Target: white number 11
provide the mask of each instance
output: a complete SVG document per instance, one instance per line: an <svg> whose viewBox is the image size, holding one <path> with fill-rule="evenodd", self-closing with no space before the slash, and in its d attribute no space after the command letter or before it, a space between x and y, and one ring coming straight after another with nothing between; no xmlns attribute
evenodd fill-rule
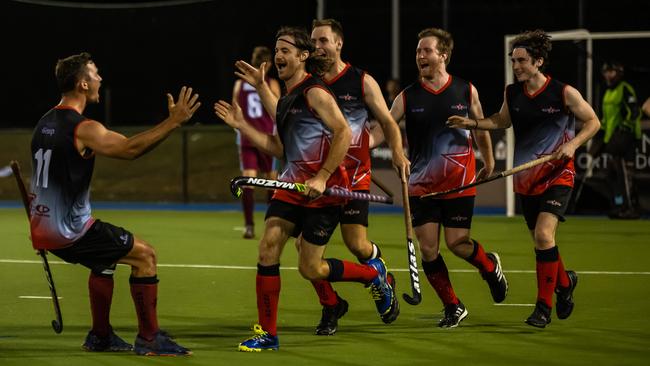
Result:
<svg viewBox="0 0 650 366"><path fill-rule="evenodd" d="M43 149L39 149L34 156L37 161L37 165L36 174L37 174L36 181L36 186L39 186L39 184L44 188L48 188L48 180L49 168L52 150L48 149L43 152Z"/></svg>

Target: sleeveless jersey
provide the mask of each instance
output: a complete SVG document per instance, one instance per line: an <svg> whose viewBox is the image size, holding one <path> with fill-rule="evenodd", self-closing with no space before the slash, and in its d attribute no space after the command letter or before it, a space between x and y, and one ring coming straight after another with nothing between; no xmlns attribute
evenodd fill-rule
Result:
<svg viewBox="0 0 650 366"><path fill-rule="evenodd" d="M364 91L363 84L365 73L363 70L353 67L348 63L344 69L336 76L330 80L324 80L332 91L347 120L352 132L352 139L350 147L345 157L344 164L353 190L370 190L371 176L371 165L369 143L369 113L364 100Z"/></svg>
<svg viewBox="0 0 650 366"><path fill-rule="evenodd" d="M247 122L258 130L266 134L272 135L274 132L274 123L272 118L265 110L260 97L255 88L250 84L242 80L239 92L237 96L237 102L241 107L244 117ZM237 131L237 143L243 147L255 147L248 138Z"/></svg>
<svg viewBox="0 0 650 366"><path fill-rule="evenodd" d="M306 93L312 88L322 88L331 94L331 92L323 82L310 74L278 101L276 117L278 133L284 147L284 158L285 164L279 180L302 183L315 176L322 166L329 152L331 139L331 132L311 108L306 98ZM323 196L315 200L310 200L303 194L280 190L275 191L273 198L293 204L308 207L320 207L344 204L345 200L340 198ZM327 187L337 186L349 190L349 183L346 171L341 163L333 173L327 182Z"/></svg>
<svg viewBox="0 0 650 366"><path fill-rule="evenodd" d="M575 118L565 105L564 96L565 84L547 76L547 80L543 87L532 95L528 93L524 83L514 83L506 87L506 97L515 137L514 165L516 166L552 153L561 145L572 139L575 135ZM514 191L519 194L530 195L538 195L542 193L549 187L555 185L561 185L573 187L575 172L573 159L554 160L521 172L514 176Z"/></svg>
<svg viewBox="0 0 650 366"><path fill-rule="evenodd" d="M411 173L409 179L409 196L418 196L429 193L447 190L471 183L475 180L475 159L471 133L467 130L448 128L445 123L451 114L467 117L471 102L471 84L450 74L447 83L436 92L421 81L416 82L407 87L402 94L404 106L409 157L411 164ZM470 188L463 191L443 196L441 200L467 196L475 196L476 188Z"/></svg>
<svg viewBox="0 0 650 366"><path fill-rule="evenodd" d="M89 188L94 166L94 154L85 157L81 156L75 146L75 134L77 126L87 119L72 108L61 106L57 106L42 117L34 130L31 143L32 167L31 191L33 195L30 222L32 242L36 249L58 249L68 246L83 236L94 221L92 217L89 199Z"/></svg>

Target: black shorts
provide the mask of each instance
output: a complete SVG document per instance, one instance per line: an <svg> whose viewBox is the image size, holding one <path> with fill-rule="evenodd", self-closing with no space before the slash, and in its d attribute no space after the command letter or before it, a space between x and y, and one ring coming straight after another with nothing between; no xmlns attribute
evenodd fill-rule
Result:
<svg viewBox="0 0 650 366"><path fill-rule="evenodd" d="M365 200L350 200L343 208L341 219L341 224L358 224L367 227L368 223L369 201ZM366 190L359 191L357 192L368 193L370 192Z"/></svg>
<svg viewBox="0 0 650 366"><path fill-rule="evenodd" d="M50 252L68 263L78 263L90 269L97 274L110 274L115 267L117 261L127 255L133 247L134 243L134 237L129 231L111 224L96 220L83 237L78 240L68 247L62 249L50 250Z"/></svg>
<svg viewBox="0 0 650 366"><path fill-rule="evenodd" d="M340 220L342 206L330 206L319 208L310 208L291 204L277 200L271 200L266 213L265 219L272 217L278 217L293 223L295 227L294 231L290 235L297 238L301 233L303 238L309 242L316 245L324 245L328 242Z"/></svg>
<svg viewBox="0 0 650 366"><path fill-rule="evenodd" d="M428 223L442 223L443 227L456 228L470 228L473 214L475 196L460 197L451 199L425 199L423 200L416 196L409 197L413 228Z"/></svg>
<svg viewBox="0 0 650 366"><path fill-rule="evenodd" d="M556 215L561 222L566 221L564 216L571 194L572 188L568 186L557 185L550 187L540 195L527 195L517 194L520 200L523 214L529 230L534 230L536 225L537 218L540 212L547 212Z"/></svg>

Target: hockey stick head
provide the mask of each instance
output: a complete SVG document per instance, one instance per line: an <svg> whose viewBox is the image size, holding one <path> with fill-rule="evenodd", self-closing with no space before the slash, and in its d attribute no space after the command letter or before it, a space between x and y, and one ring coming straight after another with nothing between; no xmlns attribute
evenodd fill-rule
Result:
<svg viewBox="0 0 650 366"><path fill-rule="evenodd" d="M232 195L236 198L242 197L241 196L243 192L242 187L241 189L240 184L245 178L246 177L239 176L232 179L231 178L230 185L230 190Z"/></svg>
<svg viewBox="0 0 650 366"><path fill-rule="evenodd" d="M413 297L405 293L403 293L403 299L408 303L411 305L417 305L421 302L422 298L421 299L421 294L417 292L415 292Z"/></svg>
<svg viewBox="0 0 650 366"><path fill-rule="evenodd" d="M61 333L63 329L63 325L59 321L55 320L52 320L52 327L55 332L55 333L59 334Z"/></svg>

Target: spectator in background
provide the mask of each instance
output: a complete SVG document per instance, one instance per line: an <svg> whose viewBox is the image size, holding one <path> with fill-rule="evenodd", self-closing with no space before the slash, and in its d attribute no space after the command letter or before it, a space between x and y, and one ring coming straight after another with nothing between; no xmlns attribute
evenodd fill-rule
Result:
<svg viewBox="0 0 650 366"><path fill-rule="evenodd" d="M644 114L648 117L650 117L650 97L648 97L642 106L642 110Z"/></svg>
<svg viewBox="0 0 650 366"><path fill-rule="evenodd" d="M399 80L395 78L391 78L386 81L384 95L387 105L392 105L393 101L397 97L401 90L401 84Z"/></svg>
<svg viewBox="0 0 650 366"><path fill-rule="evenodd" d="M275 125L274 121L264 108L259 95L254 86L238 78L233 87L232 103L240 106L246 121L257 130L269 135L273 135L275 131ZM256 177L260 171L268 178L275 179L277 175L274 158L256 148L247 137L236 130L240 162L240 168L244 176ZM244 187L242 197L242 205L245 222L244 238L251 239L255 238L253 213L254 209L254 189ZM259 46L254 48L250 63L257 68L265 61L266 76L272 65L272 56L270 48ZM266 80L272 92L276 97L280 97L280 86L277 80L267 76ZM269 200L273 192L269 190Z"/></svg>
<svg viewBox="0 0 650 366"><path fill-rule="evenodd" d="M612 210L609 215L611 218L630 219L639 218L637 193L634 184L634 159L637 142L641 137L641 128L640 124L641 114L635 90L629 83L623 80L624 74L624 65L615 61L608 61L602 65L602 74L607 86L602 102L602 110L601 129L594 138L590 154L596 156L603 152L608 153L612 156L611 165L615 177L613 181Z"/></svg>

